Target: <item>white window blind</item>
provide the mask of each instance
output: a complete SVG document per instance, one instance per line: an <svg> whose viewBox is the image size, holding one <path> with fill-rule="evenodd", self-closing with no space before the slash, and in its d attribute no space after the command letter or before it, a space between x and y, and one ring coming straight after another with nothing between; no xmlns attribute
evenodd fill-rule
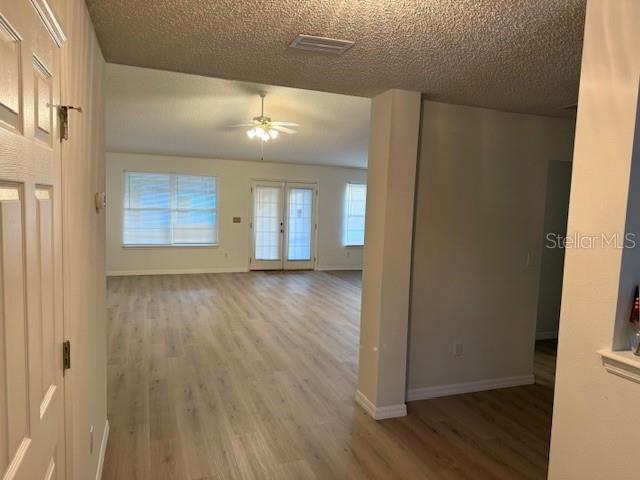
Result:
<svg viewBox="0 0 640 480"><path fill-rule="evenodd" d="M141 245L216 245L218 240L217 215L217 177L183 175L159 173L125 172L124 179L123 244L132 246Z"/></svg>
<svg viewBox="0 0 640 480"><path fill-rule="evenodd" d="M364 184L358 184L348 183L347 188L345 205L344 228L343 233L344 237L343 242L345 246L360 246L364 245L365 220L366 204L366 196L367 186Z"/></svg>

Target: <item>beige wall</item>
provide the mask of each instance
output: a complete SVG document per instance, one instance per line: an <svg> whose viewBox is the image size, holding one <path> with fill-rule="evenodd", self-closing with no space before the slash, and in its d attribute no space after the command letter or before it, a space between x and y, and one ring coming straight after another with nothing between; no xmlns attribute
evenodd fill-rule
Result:
<svg viewBox="0 0 640 480"><path fill-rule="evenodd" d="M556 244L560 235L566 235L570 188L572 163L568 161L550 161L548 166L545 207L543 246L541 257L537 319L536 326L536 338L541 339L557 338L559 323L563 277L564 257L564 248L549 248Z"/></svg>
<svg viewBox="0 0 640 480"><path fill-rule="evenodd" d="M421 150L418 165L412 282L409 352L409 399L426 398L449 393L531 382L545 201L545 191L548 161L570 159L573 140L573 121L518 114L426 101L423 105ZM454 356L454 343L462 343L462 355Z"/></svg>
<svg viewBox="0 0 640 480"><path fill-rule="evenodd" d="M116 153L107 153L107 272L113 274L194 271L246 271L249 267L250 243L249 217L251 206L250 184L252 179L265 179L317 182L319 191L318 198L318 216L317 269L359 269L362 265L362 247L343 247L342 242L342 225L346 187L348 182L366 182L366 170L360 169L257 162ZM218 177L218 196L219 246L190 248L179 247L127 248L122 247L122 220L123 174L124 170L177 172L191 174L212 175ZM243 219L240 224L231 223L235 215Z"/></svg>
<svg viewBox="0 0 640 480"><path fill-rule="evenodd" d="M81 106L85 113L71 113L71 139L62 145L63 191L63 222L65 335L72 342L72 367L65 377L67 426L67 444L69 479L83 480L96 478L102 439L105 430L107 413L106 370L106 322L104 258L105 214L95 214L94 193L105 189L104 161L104 134L102 84L102 72L104 63L85 4L82 0L61 0L65 10L61 12L68 41L63 48L62 81L62 103ZM90 431L93 427L93 451L90 450Z"/></svg>
<svg viewBox="0 0 640 480"><path fill-rule="evenodd" d="M360 345L357 400L371 416L377 419L406 415L405 397L407 337L414 196L420 117L420 96L418 92L391 90L379 95L372 100L369 152L369 182L367 196L366 242L364 256Z"/></svg>
<svg viewBox="0 0 640 480"><path fill-rule="evenodd" d="M638 407L640 403L640 383L606 372L597 350L625 347L628 320L635 287L640 281L640 247L626 250L600 246L594 249L568 249L565 258L565 273L561 315L549 476L553 480L575 479L610 479L629 480L638 478ZM640 74L640 27L640 3L636 0L589 0L587 9L569 215L568 232L586 235L640 233L640 132L638 93ZM640 361L636 360L636 376L640 368Z"/></svg>

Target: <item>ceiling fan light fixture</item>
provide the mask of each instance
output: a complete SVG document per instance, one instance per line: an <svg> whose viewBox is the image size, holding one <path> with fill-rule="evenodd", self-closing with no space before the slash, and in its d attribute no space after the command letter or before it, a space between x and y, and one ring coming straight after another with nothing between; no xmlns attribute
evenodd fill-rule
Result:
<svg viewBox="0 0 640 480"><path fill-rule="evenodd" d="M263 142L267 142L279 138L281 132L288 134L296 133L296 131L289 127L297 127L298 123L275 121L277 122L272 122L270 117L264 115L264 99L266 94L263 91L260 95L261 99L261 114L258 116L253 118L253 122L245 124L234 125L233 127L251 127L246 132L247 137L252 140L257 138Z"/></svg>
<svg viewBox="0 0 640 480"><path fill-rule="evenodd" d="M279 137L279 132L267 125L260 125L251 129L246 132L249 139L257 138L265 142L270 140L274 140Z"/></svg>

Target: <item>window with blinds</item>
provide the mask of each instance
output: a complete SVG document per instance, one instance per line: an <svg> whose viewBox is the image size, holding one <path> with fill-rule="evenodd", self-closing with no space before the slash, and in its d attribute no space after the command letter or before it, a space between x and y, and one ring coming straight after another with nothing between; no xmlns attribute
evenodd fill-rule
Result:
<svg viewBox="0 0 640 480"><path fill-rule="evenodd" d="M128 246L185 246L216 245L218 241L217 212L217 177L184 175L160 173L124 172L123 245Z"/></svg>
<svg viewBox="0 0 640 480"><path fill-rule="evenodd" d="M343 233L344 238L342 243L346 246L360 246L364 245L366 201L367 184L359 184L349 183L347 186L345 205L344 226Z"/></svg>

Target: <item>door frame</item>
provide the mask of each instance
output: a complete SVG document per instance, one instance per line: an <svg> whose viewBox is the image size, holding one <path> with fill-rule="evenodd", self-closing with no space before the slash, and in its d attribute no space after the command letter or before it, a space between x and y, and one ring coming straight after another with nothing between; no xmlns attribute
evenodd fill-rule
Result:
<svg viewBox="0 0 640 480"><path fill-rule="evenodd" d="M249 247L249 270L315 270L317 263L318 227L319 197L319 186L317 181L313 180L304 180L262 179L258 178L250 180L250 187L249 191L250 197L249 234L250 238ZM254 188L261 185L268 186L279 186L282 190L282 222L281 243L281 261L268 261L267 265L264 261L257 261L254 257L255 249L254 216L255 201L254 196ZM287 189L289 185L293 187L300 186L306 187L311 186L313 190L313 205L312 210L313 220L312 220L311 253L312 261L286 261L286 246L288 208Z"/></svg>

